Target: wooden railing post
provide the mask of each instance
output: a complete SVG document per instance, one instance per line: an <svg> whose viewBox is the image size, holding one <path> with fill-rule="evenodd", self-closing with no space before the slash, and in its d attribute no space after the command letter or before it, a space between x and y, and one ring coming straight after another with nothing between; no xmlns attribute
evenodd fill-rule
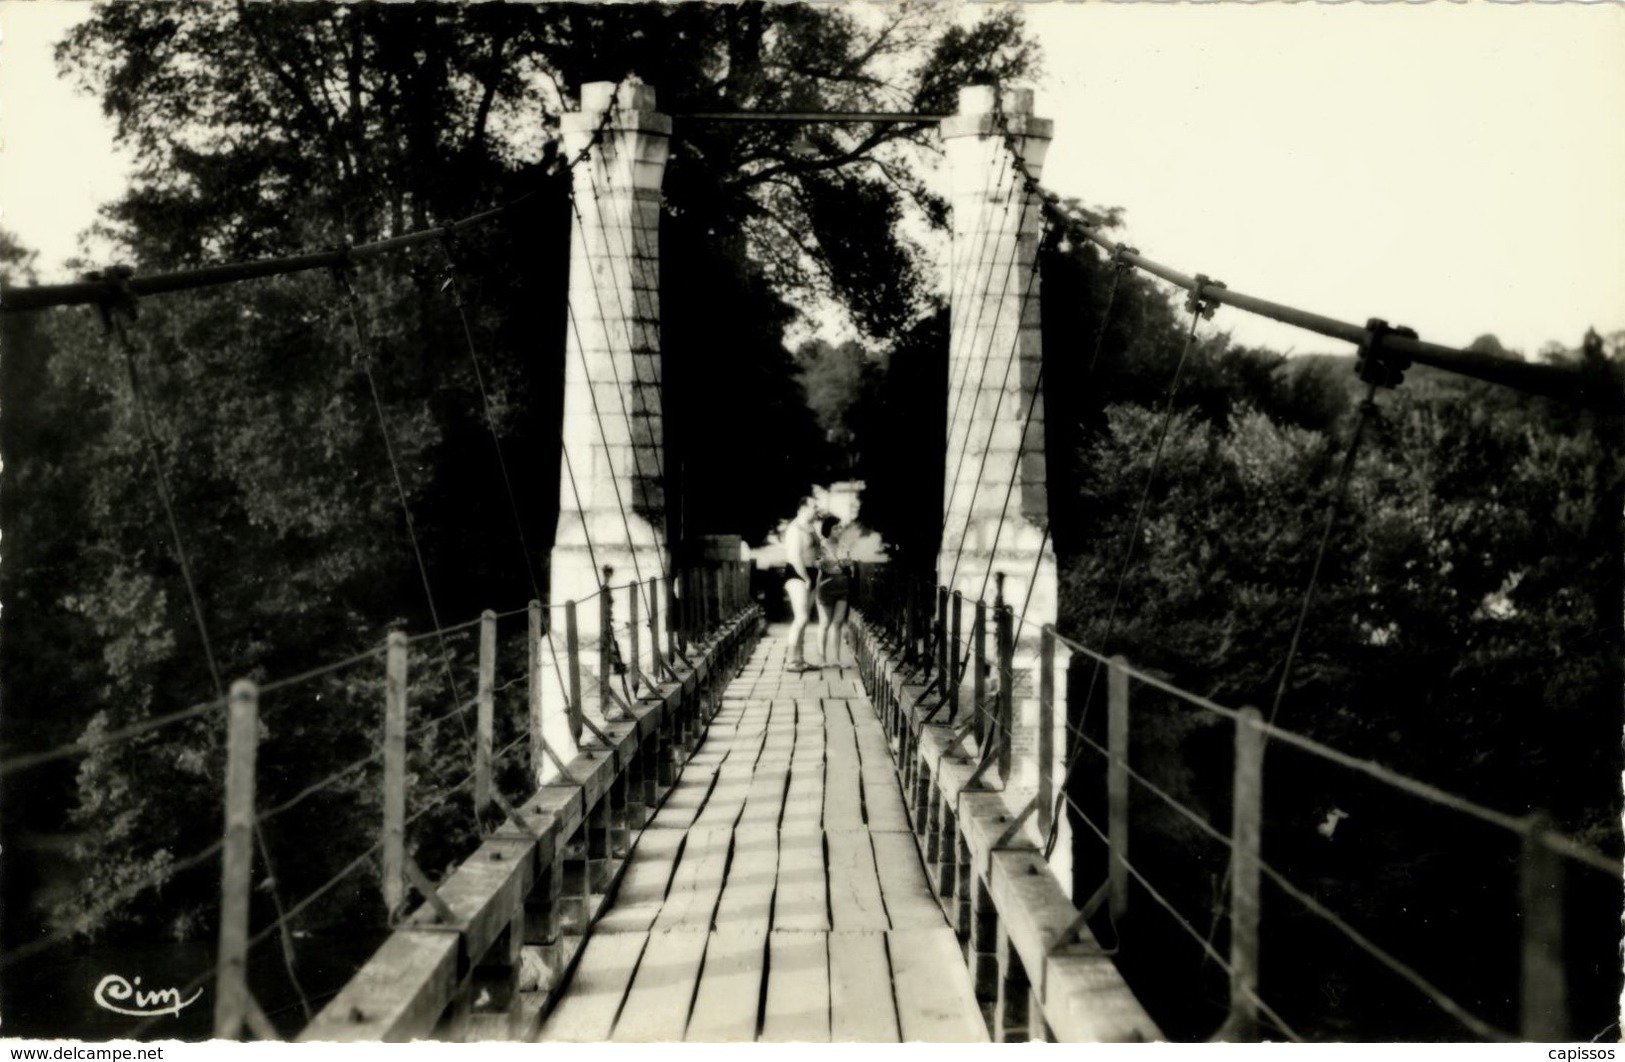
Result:
<svg viewBox="0 0 1625 1062"><path fill-rule="evenodd" d="M996 728L998 732L995 737L998 747L997 771L1001 782L1008 782L1012 767L1014 724L1014 652L1013 611L1009 605L1000 605L995 614L997 656L999 671L999 692L997 706Z"/></svg>
<svg viewBox="0 0 1625 1062"><path fill-rule="evenodd" d="M525 901L526 944L536 948L536 955L546 972L536 986L537 995L544 995L563 974L566 959L562 930L562 897L565 875L564 861L560 850L555 849L552 859L539 867L537 883Z"/></svg>
<svg viewBox="0 0 1625 1062"><path fill-rule="evenodd" d="M629 638L629 687L635 697L642 683L640 652L640 637L639 596L642 591L642 586L636 579L628 583L628 616Z"/></svg>
<svg viewBox="0 0 1625 1062"><path fill-rule="evenodd" d="M685 603L681 598L679 581L681 574L680 569L667 576L665 590L668 640L667 645L667 655L674 660L678 657L680 649L686 652L686 618Z"/></svg>
<svg viewBox="0 0 1625 1062"><path fill-rule="evenodd" d="M683 573L682 591L685 615L685 630L690 649L701 640L704 625L702 597L699 593L699 587L695 569L691 567Z"/></svg>
<svg viewBox="0 0 1625 1062"><path fill-rule="evenodd" d="M969 846L962 841L962 850L966 857L966 864L961 869L962 876L967 880L961 884L961 891L969 892L967 961L977 999L990 1008L996 1004L1000 993L998 943L1000 923L997 909L986 882L969 863Z"/></svg>
<svg viewBox="0 0 1625 1062"><path fill-rule="evenodd" d="M1230 1014L1220 1037L1229 1041L1252 1041L1258 1038L1258 1002L1257 997L1260 907L1260 870L1264 736L1260 711L1251 707L1242 709L1236 721L1232 837L1232 891L1230 955Z"/></svg>
<svg viewBox="0 0 1625 1062"><path fill-rule="evenodd" d="M1109 855L1108 876L1109 909L1116 925L1121 926L1128 904L1129 792L1128 760L1129 752L1129 678L1125 669L1126 661L1120 656L1114 656L1108 667L1108 747L1107 782Z"/></svg>
<svg viewBox="0 0 1625 1062"><path fill-rule="evenodd" d="M916 622L916 604L912 580L905 579L902 588L904 596L904 629L905 633L903 663L907 668L916 664L917 637Z"/></svg>
<svg viewBox="0 0 1625 1062"><path fill-rule="evenodd" d="M543 727L542 658L542 643L544 636L542 607L540 601L532 600L528 606L528 627L527 636L529 765L533 782L539 781L545 769L545 739Z"/></svg>
<svg viewBox="0 0 1625 1062"><path fill-rule="evenodd" d="M699 595L699 589L695 569L690 569L684 573L681 587L682 599L681 606L684 611L684 626L689 652L693 653L702 636L701 601Z"/></svg>
<svg viewBox="0 0 1625 1062"><path fill-rule="evenodd" d="M598 685L598 701L600 713L607 718L611 697L612 646L615 636L613 630L613 605L611 583L613 567L605 565L603 569L599 597ZM580 738L579 732L575 738L579 744Z"/></svg>
<svg viewBox="0 0 1625 1062"><path fill-rule="evenodd" d="M918 841L924 848L930 845L932 810L934 806L931 774L916 752L912 759L914 766L914 777L912 789L912 825Z"/></svg>
<svg viewBox="0 0 1625 1062"><path fill-rule="evenodd" d="M664 664L660 642L660 594L662 589L659 577L651 575L648 581L649 609L648 623L649 631L651 668L650 685L657 688L662 680Z"/></svg>
<svg viewBox="0 0 1625 1062"><path fill-rule="evenodd" d="M959 686L962 674L959 664L962 653L962 623L963 599L961 593L956 590L951 593L950 612L951 630L949 656L949 669L945 674L949 698L949 723L954 722L957 718L960 694Z"/></svg>
<svg viewBox="0 0 1625 1062"><path fill-rule="evenodd" d="M1529 816L1522 844L1520 879L1520 900L1523 930L1521 947L1520 1034L1525 1041L1552 1043L1571 1039L1563 947L1564 896L1564 867L1561 857L1544 841L1551 822L1543 812Z"/></svg>
<svg viewBox="0 0 1625 1062"><path fill-rule="evenodd" d="M1009 938L1006 925L1001 920L997 933L998 991L994 1010L993 1041L997 1043L1025 1042L1028 1038L1029 1005L1032 995L1032 987L1021 958Z"/></svg>
<svg viewBox="0 0 1625 1062"><path fill-rule="evenodd" d="M986 650L987 605L978 598L973 611L972 650L972 694L973 730L979 751L986 751L989 730L986 697L988 674Z"/></svg>
<svg viewBox="0 0 1625 1062"><path fill-rule="evenodd" d="M632 772L629 763L611 782L609 792L601 799L608 804L608 851L611 862L629 857L632 840L631 808L632 800Z"/></svg>
<svg viewBox="0 0 1625 1062"><path fill-rule="evenodd" d="M610 876L611 838L610 808L611 804L609 793L605 792L593 806L588 809L583 827L586 847L586 877L585 890L587 894L605 893Z"/></svg>
<svg viewBox="0 0 1625 1062"><path fill-rule="evenodd" d="M386 658L385 707L383 733L383 810L382 891L386 910L392 918L404 901L404 848L408 642L405 634L399 631L388 634Z"/></svg>
<svg viewBox="0 0 1625 1062"><path fill-rule="evenodd" d="M497 617L491 609L481 612L478 666L477 702L477 732L474 795L475 814L485 811L491 802L493 737L494 727L494 690Z"/></svg>
<svg viewBox="0 0 1625 1062"><path fill-rule="evenodd" d="M686 568L677 573L676 579L677 597L677 612L680 617L680 643L685 654L690 653L696 636L696 609L693 597L692 572Z"/></svg>
<svg viewBox="0 0 1625 1062"><path fill-rule="evenodd" d="M645 767L647 762L643 752L645 742L639 741L634 747L625 767L626 787L626 801L625 822L629 839L647 823L652 808L646 798Z"/></svg>
<svg viewBox="0 0 1625 1062"><path fill-rule="evenodd" d="M568 692L567 717L572 741L579 744L583 728L582 719L582 693L579 638L577 618L577 607L575 601L568 601L564 604L566 632L566 648L568 679Z"/></svg>
<svg viewBox="0 0 1625 1062"><path fill-rule="evenodd" d="M959 865L958 838L955 811L945 790L940 785L934 795L934 801L939 810L936 824L939 834L937 841L936 885L939 895L950 901L948 913L949 920L954 926L962 942L965 938L963 919L959 918L960 907L959 898L955 890L957 873Z"/></svg>
<svg viewBox="0 0 1625 1062"><path fill-rule="evenodd" d="M1037 822L1039 835L1047 838L1053 826L1055 801L1053 787L1055 695L1054 682L1055 631L1052 625L1046 624L1041 628L1040 641L1038 690L1037 777Z"/></svg>
<svg viewBox="0 0 1625 1062"><path fill-rule="evenodd" d="M952 859L951 854L945 856L941 849L943 800L937 778L927 775L928 780L925 790L925 824L922 835L924 860L930 882L939 897L944 895L940 886L939 867L945 858Z"/></svg>
<svg viewBox="0 0 1625 1062"><path fill-rule="evenodd" d="M222 1039L236 1039L253 1004L247 986L247 963L254 846L256 765L259 721L257 685L240 679L232 684L229 694L221 889L221 916L217 957L214 1037Z"/></svg>

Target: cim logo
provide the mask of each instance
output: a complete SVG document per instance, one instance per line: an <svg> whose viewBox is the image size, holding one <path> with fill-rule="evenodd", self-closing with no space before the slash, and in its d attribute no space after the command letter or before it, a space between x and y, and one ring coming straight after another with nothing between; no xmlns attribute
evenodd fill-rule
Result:
<svg viewBox="0 0 1625 1062"><path fill-rule="evenodd" d="M100 1007L118 1014L137 1017L147 1017L169 1014L179 1016L181 1010L191 1005L204 993L201 987L183 1002L179 989L167 988L154 991L141 990L141 977L135 977L133 983L120 975L114 974L102 977L93 993L94 1000Z"/></svg>

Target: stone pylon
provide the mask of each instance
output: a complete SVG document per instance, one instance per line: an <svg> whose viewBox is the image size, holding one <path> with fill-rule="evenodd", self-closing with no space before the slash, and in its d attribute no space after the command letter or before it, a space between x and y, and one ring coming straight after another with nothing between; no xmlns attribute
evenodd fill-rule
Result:
<svg viewBox="0 0 1625 1062"><path fill-rule="evenodd" d="M564 719L564 602L576 601L577 640L583 648L582 684L588 716L604 714L597 693L601 607L597 595L607 566L616 587L653 578L662 586L669 564L666 529L658 245L662 177L669 150L670 118L655 111L655 90L634 80L620 83L599 82L582 85L580 110L562 117L562 147L573 168L573 202L559 515L550 568L550 642L541 652L544 738L565 762L576 751ZM612 594L617 645L621 660L630 659L628 590ZM649 592L639 592L640 647L647 661ZM664 647L666 618L662 599L659 636Z"/></svg>
<svg viewBox="0 0 1625 1062"><path fill-rule="evenodd" d="M964 597L964 629L970 631L973 605L979 598L988 605L987 656L995 655L992 616L998 576L1003 575L1003 598L1016 614L1013 757L1007 792L1013 804L1025 803L1037 788L1037 751L1039 630L1057 617L1056 563L1049 536L1038 269L1042 201L1026 180L1039 178L1054 125L1034 115L1031 89L961 88L958 114L942 121L941 132L950 169L953 234L947 447L942 541L937 580ZM1064 674L1058 676L1053 776L1058 779L1065 751ZM968 686L961 694L961 712L971 704Z"/></svg>

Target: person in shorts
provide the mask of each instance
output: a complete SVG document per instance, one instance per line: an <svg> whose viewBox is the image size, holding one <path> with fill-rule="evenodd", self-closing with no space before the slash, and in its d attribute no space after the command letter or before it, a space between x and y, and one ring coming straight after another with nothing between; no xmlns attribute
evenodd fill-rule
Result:
<svg viewBox="0 0 1625 1062"><path fill-rule="evenodd" d="M802 500L795 517L791 521L784 534L786 593L792 609L792 620L788 633L787 671L797 672L809 670L804 655L803 644L805 631L810 619L811 604L817 577L819 552L816 536L817 507L813 498L807 497Z"/></svg>
<svg viewBox="0 0 1625 1062"><path fill-rule="evenodd" d="M835 516L825 516L819 523L818 575L814 593L819 620L817 634L820 658L824 666L841 666L845 624L849 608L850 584L847 569L847 558L839 547L837 530L841 522Z"/></svg>

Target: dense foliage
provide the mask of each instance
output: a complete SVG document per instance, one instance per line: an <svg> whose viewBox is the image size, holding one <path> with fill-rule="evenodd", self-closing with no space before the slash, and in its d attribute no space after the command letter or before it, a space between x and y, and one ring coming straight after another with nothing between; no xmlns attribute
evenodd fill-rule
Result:
<svg viewBox="0 0 1625 1062"><path fill-rule="evenodd" d="M557 512L564 297L570 204L551 132L583 82L641 75L670 114L738 110L948 110L957 85L1031 73L1036 53L1009 12L961 29L928 5L862 12L801 5L229 5L106 5L62 46L62 63L101 96L141 171L102 224L119 249L148 272L376 240L526 197L496 224L356 270L363 334L332 277L303 275L145 301L131 334L159 451L221 673L274 679L376 648L387 629L431 630L424 590L397 492L404 493L441 619L518 606L537 592ZM1515 814L1539 808L1588 844L1618 852L1622 467L1617 406L1582 411L1423 371L1378 398L1345 493L1335 479L1364 397L1346 358L1284 358L1204 332L1190 352L1131 562L1126 545L1186 332L1183 313L1148 279L1125 276L1099 340L1110 267L1090 249L1049 240L1042 263L1052 531L1063 566L1063 631L1224 702L1271 708L1328 511L1337 517L1278 719L1282 725ZM930 133L914 126L709 125L680 119L666 179L661 248L672 536L766 532L811 483L856 476L870 483L863 510L905 564L930 569L941 503L948 319L908 233L947 214L917 172ZM209 697L213 691L121 349L90 311L1 318L5 529L2 738L8 754L107 733ZM1486 960L1475 932L1512 923L1516 852L1494 838L1272 749L1266 847L1287 873L1499 1022L1513 1005L1511 930ZM97 932L199 939L210 929L214 882L207 868L105 911L100 898L167 869L217 839L221 728L209 715L6 781L4 830L70 830L78 839L79 886L49 916ZM1451 1035L1457 1031L1270 896L1265 990L1322 1035ZM413 842L431 874L459 856L475 833L466 792L468 732L446 714L473 686L472 632L413 643ZM265 701L260 800L281 802L375 751L382 670L375 653ZM354 860L376 837L376 764L365 765L273 821L258 879L256 925ZM1218 824L1228 817L1228 730L1149 696L1136 705L1134 758L1153 780ZM1215 967L1140 895L1119 958L1174 1035L1206 1036L1219 1019L1189 1002L1223 998ZM1136 804L1136 861L1202 929L1222 925L1224 854L1152 800ZM1615 891L1576 887L1574 924L1603 928L1571 957L1585 1015L1613 999ZM360 872L305 916L312 929L378 916L375 879ZM813 304L838 312L857 339L784 346ZM1617 335L1605 349L1568 355L1617 394L1622 353ZM7 943L38 930L15 904L28 885L7 860ZM523 687L503 690L498 745L519 734ZM449 285L464 298L483 373L475 375ZM0 247L8 282L28 279L27 253ZM516 513L492 454L488 415L503 445ZM1085 761L1074 792L1087 808L1100 788ZM1085 848L1079 895L1100 877ZM524 658L508 624L502 659Z"/></svg>
<svg viewBox="0 0 1625 1062"><path fill-rule="evenodd" d="M255 925L345 868L376 839L377 762L341 773L377 749L383 633L432 629L425 581L446 624L536 597L555 523L570 202L554 133L584 82L641 76L667 113L756 110L945 110L967 80L1021 77L1036 60L1014 13L995 14L966 29L929 4L863 12L798 5L176 4L102 6L58 48L62 69L100 97L138 168L127 193L104 209L100 235L144 273L317 250L393 237L512 202L500 220L334 276L305 274L143 300L127 352L89 310L5 316L1 440L7 462L3 738L8 754L86 738L93 752L7 779L5 831L67 831L77 839L77 881L49 912L25 912L27 861L7 860L7 941L26 939L45 923L142 938L206 939L215 909L212 863L170 880L167 871L218 839L222 731L215 713L106 745L99 736L208 699L215 690L154 472L162 468L221 678L276 679L362 653L354 663L264 698L259 803L268 808L329 783L265 825ZM718 125L679 119L665 182L661 297L673 541L715 531L759 537L837 463L798 385L785 331L813 304L838 314L871 345L888 346L934 306L907 219L940 224L945 212L913 165L932 151L928 126L890 124L801 129L780 123ZM475 641L468 630L413 643L411 844L431 875L463 853L475 831L465 786L471 752L466 727L446 715L472 693ZM310 908L300 925L316 931L348 919L379 923L375 875L361 870ZM523 683L504 688L499 746L522 719ZM505 681L519 665L521 619L503 625ZM29 280L25 250L6 247L7 282ZM464 300L481 371L471 361L454 295ZM105 900L146 879L159 884L111 907ZM513 497L493 456L489 425L501 441ZM133 398L125 358L139 368L143 403ZM156 456L142 431L143 405L156 430Z"/></svg>
<svg viewBox="0 0 1625 1062"><path fill-rule="evenodd" d="M1565 831L1608 853L1620 852L1620 642L1625 484L1619 399L1625 335L1555 356L1592 375L1597 405L1585 410L1416 367L1397 390L1377 393L1345 487L1338 480L1367 393L1349 356L1291 358L1235 346L1204 330L1190 349L1171 408L1166 403L1190 317L1145 280L1124 278L1093 371L1088 371L1110 274L1093 250L1054 251L1045 261L1044 315L1050 400L1067 394L1070 419L1052 418L1051 459L1075 489L1051 492L1062 565L1062 630L1223 704L1256 705L1286 728L1516 816L1543 810ZM1292 880L1494 1024L1516 1028L1516 840L1287 747L1271 747L1266 778L1266 858ZM1460 1038L1463 1028L1273 886L1267 890L1263 995L1312 1036ZM1134 700L1132 758L1148 779L1222 829L1229 828L1231 724L1143 689ZM1224 975L1146 892L1138 893L1129 925L1100 927L1125 944L1119 960L1150 998L1164 994L1174 1035L1208 1035L1224 1005ZM1165 804L1135 787L1135 862L1203 936L1224 945L1226 851ZM1579 1019L1603 1027L1617 998L1617 884L1589 869L1571 870L1569 972ZM1285 689L1281 675L1328 518L1333 520L1319 577ZM1102 812L1098 762L1085 750L1072 791L1091 816ZM1076 884L1087 895L1105 872L1101 854L1081 821L1084 851ZM1073 704L1087 701L1093 670L1074 664ZM1216 1009L1205 1015L1178 994L1200 984ZM1103 742L1103 709L1080 722ZM1152 457L1165 426L1168 435L1153 479ZM1142 498L1146 516L1130 542Z"/></svg>

